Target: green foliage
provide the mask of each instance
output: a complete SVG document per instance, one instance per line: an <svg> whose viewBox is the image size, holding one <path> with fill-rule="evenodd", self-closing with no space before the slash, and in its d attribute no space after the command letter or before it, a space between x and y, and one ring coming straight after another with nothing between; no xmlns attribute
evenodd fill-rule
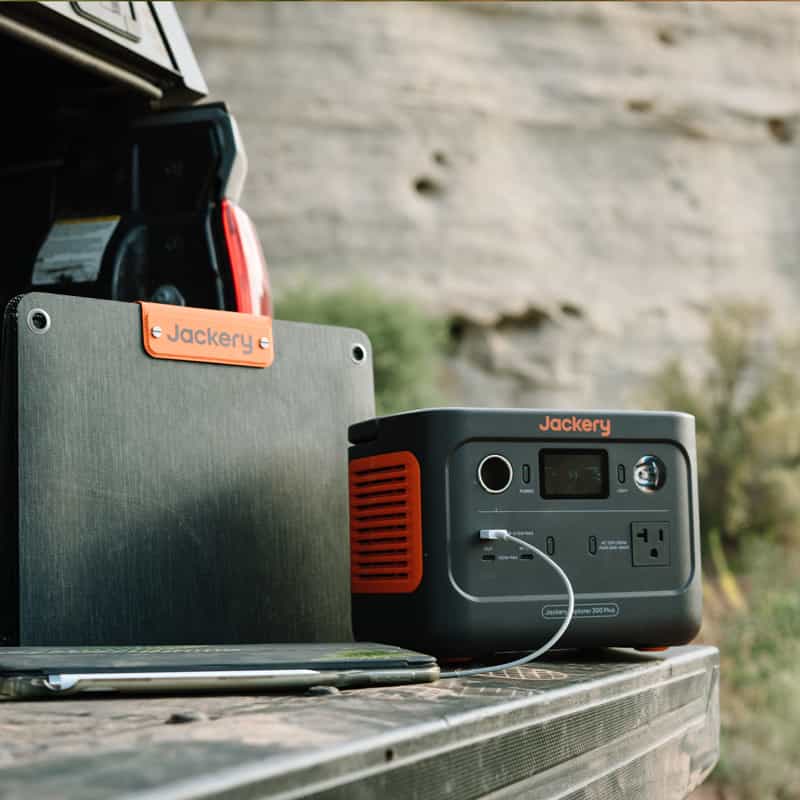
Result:
<svg viewBox="0 0 800 800"><path fill-rule="evenodd" d="M708 368L699 380L691 381L679 361L667 364L650 386L662 407L686 411L696 416L702 539L706 551L705 566L714 565L719 590L732 582L736 591L725 593L732 611L717 603L715 613L706 615L703 633L721 648L721 760L710 781L720 789L718 796L738 800L800 800L800 765L797 761L797 721L800 717L800 683L797 678L800 661L800 595L798 591L800 528L800 352L795 343L768 341L766 311L755 305L728 305L713 316L708 341ZM726 553L733 556L738 572L738 582L726 568ZM747 602L730 603L742 586Z"/></svg>
<svg viewBox="0 0 800 800"><path fill-rule="evenodd" d="M798 565L796 556L789 556L785 548L761 541L744 545L748 569L741 577L749 586L749 609L725 617L719 642L722 662L721 717L722 738L721 759L713 777L714 783L727 789L722 796L753 800L787 800L800 797L800 765L797 761L797 722L800 717L800 683L797 679L797 667L800 662L800 594L797 590Z"/></svg>
<svg viewBox="0 0 800 800"><path fill-rule="evenodd" d="M368 335L372 344L377 408L379 415L437 404L440 400L439 381L442 368L442 358L447 338L446 321L431 318L410 302L389 299L373 289L359 285L331 291L322 291L305 285L282 295L276 300L276 317L280 319L336 325L360 329Z"/></svg>
<svg viewBox="0 0 800 800"><path fill-rule="evenodd" d="M783 542L800 541L800 380L797 375L798 346L783 342L765 353L766 314L760 306L738 304L725 306L712 318L708 346L710 366L700 381L691 382L679 361L670 362L654 379L652 389L662 407L690 412L696 416L700 490L701 527L706 534L717 532L728 551L736 551L747 536L769 536Z"/></svg>

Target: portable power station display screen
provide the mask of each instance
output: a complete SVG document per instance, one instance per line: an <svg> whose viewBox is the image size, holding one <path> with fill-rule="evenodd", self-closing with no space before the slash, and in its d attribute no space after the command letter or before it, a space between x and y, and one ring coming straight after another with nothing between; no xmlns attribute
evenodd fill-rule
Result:
<svg viewBox="0 0 800 800"><path fill-rule="evenodd" d="M540 450L540 482L541 496L546 499L587 499L608 497L608 461L607 452L603 450L559 450Z"/></svg>

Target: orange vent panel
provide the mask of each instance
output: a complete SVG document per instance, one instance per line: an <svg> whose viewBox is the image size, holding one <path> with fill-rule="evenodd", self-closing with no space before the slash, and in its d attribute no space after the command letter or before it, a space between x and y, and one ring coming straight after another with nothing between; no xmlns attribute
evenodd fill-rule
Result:
<svg viewBox="0 0 800 800"><path fill-rule="evenodd" d="M412 452L402 451L351 460L349 468L351 556L351 579L352 591L359 594L412 592L419 586L422 576L422 540L420 466Z"/></svg>

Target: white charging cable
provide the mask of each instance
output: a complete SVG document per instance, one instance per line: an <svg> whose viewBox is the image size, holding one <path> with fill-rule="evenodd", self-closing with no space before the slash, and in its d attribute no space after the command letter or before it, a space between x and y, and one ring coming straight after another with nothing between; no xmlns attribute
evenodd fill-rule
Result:
<svg viewBox="0 0 800 800"><path fill-rule="evenodd" d="M562 623L556 632L543 646L531 653L517 660L493 666L439 673L441 679L465 677L494 672L524 665L540 657L554 647L566 631L572 620L574 612L574 592L570 581L563 569L549 556L533 545L508 533L508 530L498 529L480 531L480 540L496 540L513 542L535 553L557 573L564 583L568 599L567 613Z"/></svg>

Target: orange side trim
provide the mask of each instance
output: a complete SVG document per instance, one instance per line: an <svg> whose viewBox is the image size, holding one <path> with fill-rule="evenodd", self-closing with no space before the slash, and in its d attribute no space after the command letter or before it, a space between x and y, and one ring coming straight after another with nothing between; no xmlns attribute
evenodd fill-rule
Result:
<svg viewBox="0 0 800 800"><path fill-rule="evenodd" d="M141 302L143 343L146 352L153 358L212 363L263 368L270 366L274 359L274 343L272 333L272 321L269 317L233 312Z"/></svg>
<svg viewBox="0 0 800 800"><path fill-rule="evenodd" d="M409 593L415 591L421 583L423 572L422 523L420 468L416 458L410 451L400 451L350 460L349 471L350 501L351 580L352 592L358 594L370 594Z"/></svg>

